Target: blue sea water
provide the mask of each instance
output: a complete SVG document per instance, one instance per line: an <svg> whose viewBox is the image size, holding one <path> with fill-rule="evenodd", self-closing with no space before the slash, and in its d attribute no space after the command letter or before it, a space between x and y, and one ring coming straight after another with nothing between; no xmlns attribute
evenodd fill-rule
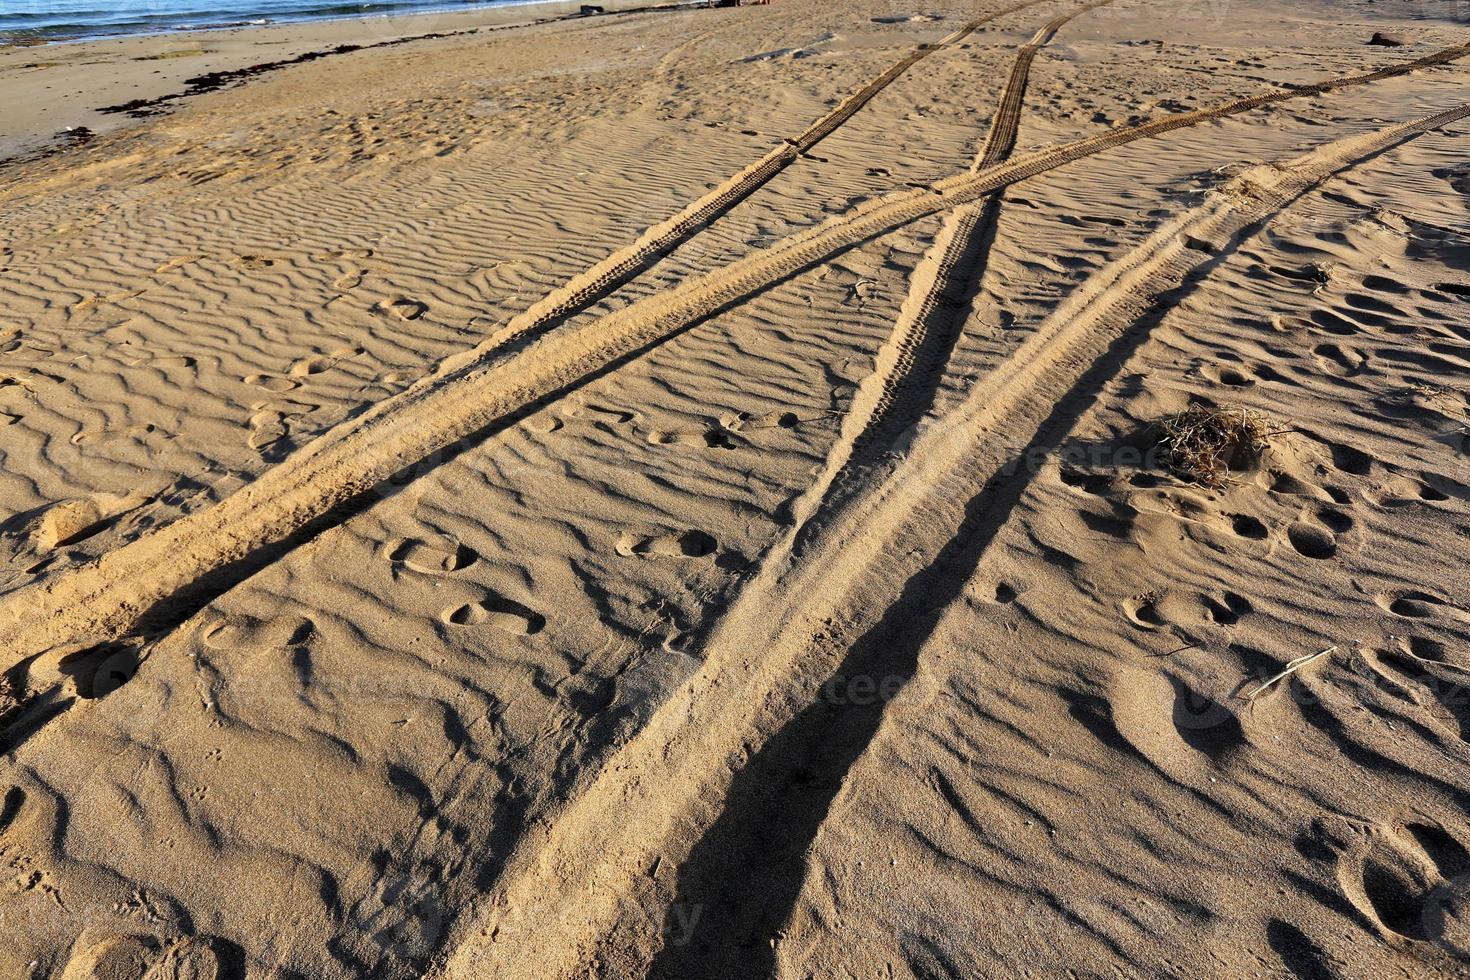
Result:
<svg viewBox="0 0 1470 980"><path fill-rule="evenodd" d="M0 0L0 42L85 38L136 33L148 33L324 19L391 16L428 11L465 10L527 0L373 0L346 3L341 0L110 0Z"/></svg>

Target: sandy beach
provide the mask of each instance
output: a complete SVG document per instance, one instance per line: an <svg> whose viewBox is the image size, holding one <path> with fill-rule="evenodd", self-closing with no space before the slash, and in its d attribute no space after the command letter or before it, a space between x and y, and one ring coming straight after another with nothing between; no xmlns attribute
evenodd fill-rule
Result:
<svg viewBox="0 0 1470 980"><path fill-rule="evenodd" d="M779 0L748 7L553 4L0 48L0 959L0 978L387 978L1470 977L1470 215L1470 24L1455 1L1075 0Z"/></svg>

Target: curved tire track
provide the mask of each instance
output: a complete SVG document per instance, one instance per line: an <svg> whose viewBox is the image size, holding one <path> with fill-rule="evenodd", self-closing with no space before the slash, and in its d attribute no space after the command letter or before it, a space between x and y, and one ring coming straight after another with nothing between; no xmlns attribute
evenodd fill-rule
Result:
<svg viewBox="0 0 1470 980"><path fill-rule="evenodd" d="M937 43L920 46L848 97L797 137L790 138L665 221L646 229L635 242L594 264L517 316L492 335L492 342L501 345L513 342L587 308L663 258L746 199L848 121L870 101L919 62L938 51L960 42L988 22L1047 0L1024 0L970 21Z"/></svg>
<svg viewBox="0 0 1470 980"><path fill-rule="evenodd" d="M0 605L0 670L62 645L106 642L127 634L157 605L205 577L285 539L334 508L364 494L402 470L689 327L707 317L833 255L921 218L974 201L1000 188L1107 149L1268 104L1394 76L1469 55L1469 44L1371 73L1328 80L1290 91L1257 95L1030 153L997 167L869 200L823 223L701 277L572 330L551 332L525 344L500 350L495 338L441 366L438 372L320 437L217 505L186 516L67 575L11 593Z"/></svg>
<svg viewBox="0 0 1470 980"><path fill-rule="evenodd" d="M1422 132L1470 117L1470 104L1443 113L1328 144L1294 160L1249 170L1102 271L1068 300L949 417L921 432L906 463L827 520L819 538L805 554L765 566L711 634L701 667L609 761L592 785L511 859L501 885L488 900L477 935L462 945L437 976L526 976L529 962L536 977L576 975L603 945L609 929L641 918L657 930L666 910L704 908L699 879L687 876L691 853L715 869L730 864L721 847L749 842L764 813L744 824L724 806L745 769L753 782L781 767L761 754L781 734L810 734L822 682L845 669L856 650L892 668L894 644L914 656L932 615L933 593L969 580L962 566L979 560L988 539L1030 478L1010 469L1013 452L992 436L1004 433L1015 447L1036 444L1069 404L1090 396L1116 365L1115 347L1170 290L1218 258L1188 248L1186 237L1233 244L1331 175ZM726 835L697 851L711 825L725 822ZM876 729L880 705L867 708L859 728ZM680 867L678 876L650 869Z"/></svg>
<svg viewBox="0 0 1470 980"><path fill-rule="evenodd" d="M976 203L963 205L949 212L935 240L914 273L891 340L879 354L879 368L863 383L844 425L844 435L829 455L827 466L816 485L849 483L855 476L848 468L875 461L871 457L886 450L929 409L942 373L963 328L984 268L1000 207L999 195L991 195ZM1036 54L1069 20L1115 0L1099 0L1055 17L1037 30L1032 39L1019 49L987 136L970 172L977 173L1003 164L1014 150L1030 72Z"/></svg>

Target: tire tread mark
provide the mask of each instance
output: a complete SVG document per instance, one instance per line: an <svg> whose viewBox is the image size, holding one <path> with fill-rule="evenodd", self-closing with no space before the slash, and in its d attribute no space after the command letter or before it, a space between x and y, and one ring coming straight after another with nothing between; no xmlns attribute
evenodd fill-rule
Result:
<svg viewBox="0 0 1470 980"><path fill-rule="evenodd" d="M1040 436L1064 402L1084 400L1103 381L1114 344L1190 273L1213 260L1183 245L1186 233L1237 240L1337 172L1419 133L1470 117L1470 105L1331 143L1279 166L1258 166L1174 220L1090 281L1091 289L1066 301L1034 336L945 422L923 433L923 447L831 524L819 547L785 565L764 565L723 617L704 646L702 664L547 827L510 855L498 887L481 901L477 925L435 977L522 976L516 964L534 962L539 975L573 976L619 916L628 895L638 895L641 910L674 902L677 873L653 879L646 872L653 862L678 868L724 809L727 792L741 767L811 704L859 637L873 637L875 646L907 629L906 647L915 651L932 614L925 585L954 572L944 562L959 534L977 535L963 545L971 563L983 559L986 523L964 530L989 499L1014 498L1030 477L1010 470L1012 450L993 436L1004 431L1019 447Z"/></svg>
<svg viewBox="0 0 1470 980"><path fill-rule="evenodd" d="M974 201L1000 188L1107 149L1294 96L1275 92L1181 114L1032 153L979 173L956 175L925 190L908 190L879 197L722 268L573 330L556 331L523 348L501 352L489 342L441 366L440 371L317 438L218 504L183 517L69 573L11 592L0 604L0 670L35 654L75 642L99 643L127 635L153 607L201 579L299 531L303 527L403 470L540 400L559 395L574 384L821 260L922 218ZM1365 75L1333 79L1295 90L1297 94L1315 94L1405 73L1470 55L1468 44Z"/></svg>

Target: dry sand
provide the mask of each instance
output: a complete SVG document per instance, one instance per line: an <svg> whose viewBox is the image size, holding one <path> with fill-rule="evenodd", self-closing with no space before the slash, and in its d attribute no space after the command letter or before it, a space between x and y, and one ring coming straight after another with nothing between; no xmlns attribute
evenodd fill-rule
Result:
<svg viewBox="0 0 1470 980"><path fill-rule="evenodd" d="M1 50L0 167L0 738L0 977L515 977L1470 976L1470 595L1462 557L1470 543L1470 35L1455 3L1227 2L778 1L754 8L648 10L572 19L542 8ZM1170 473L1153 423L1190 406L1260 412L1270 448L1211 487ZM359 45L180 98L190 78L342 46ZM95 113L140 98L147 114Z"/></svg>

